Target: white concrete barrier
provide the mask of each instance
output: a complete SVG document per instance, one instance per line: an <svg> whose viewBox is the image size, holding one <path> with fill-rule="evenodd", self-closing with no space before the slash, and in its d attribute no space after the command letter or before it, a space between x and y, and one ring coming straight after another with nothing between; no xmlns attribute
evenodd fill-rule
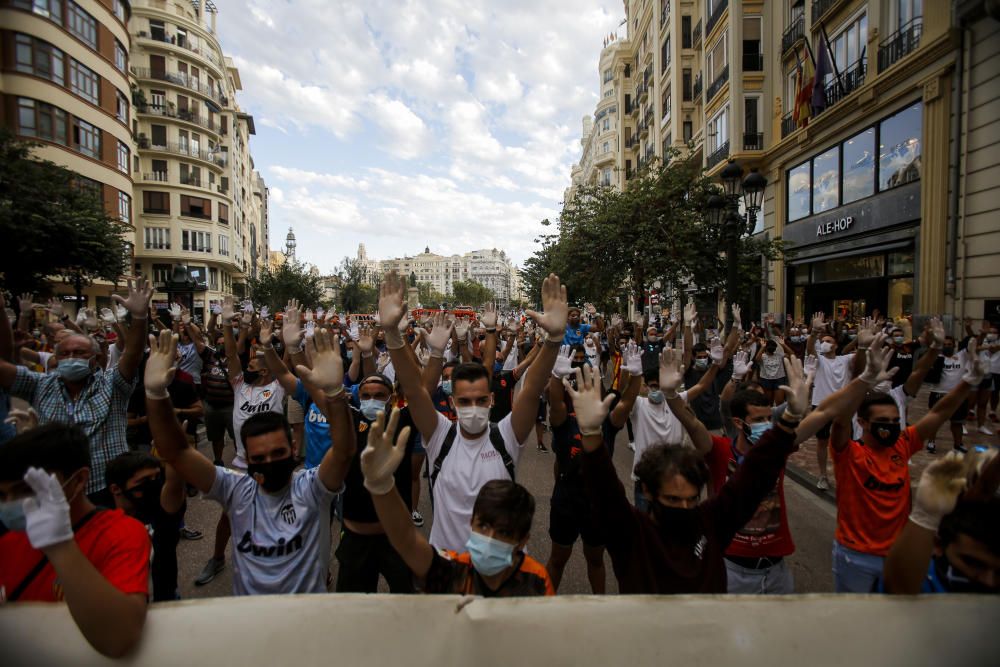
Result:
<svg viewBox="0 0 1000 667"><path fill-rule="evenodd" d="M154 605L149 612L142 643L131 657L114 662L93 652L77 629L65 606L32 603L0 607L0 666L40 665L251 666L304 667L314 665L347 666L540 665L546 667L596 665L603 667L654 665L765 667L847 665L963 667L1000 664L1000 596L931 596L907 599L882 596L697 597L593 596L488 600L450 596L316 595L202 599Z"/></svg>

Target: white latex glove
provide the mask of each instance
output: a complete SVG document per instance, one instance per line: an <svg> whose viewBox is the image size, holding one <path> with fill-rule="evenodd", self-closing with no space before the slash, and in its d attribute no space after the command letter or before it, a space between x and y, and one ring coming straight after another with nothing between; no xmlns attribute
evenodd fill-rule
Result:
<svg viewBox="0 0 1000 667"><path fill-rule="evenodd" d="M985 376L988 366L987 362L981 359L977 350L977 340L973 337L968 342L965 359L964 372L962 381L974 388L979 387Z"/></svg>
<svg viewBox="0 0 1000 667"><path fill-rule="evenodd" d="M690 328L694 327L697 317L697 310L696 305L690 301L685 305L683 317L685 325Z"/></svg>
<svg viewBox="0 0 1000 667"><path fill-rule="evenodd" d="M192 320L190 312L186 308L182 308L181 316L180 319L182 324L186 326L190 324Z"/></svg>
<svg viewBox="0 0 1000 667"><path fill-rule="evenodd" d="M101 308L99 312L100 312L100 319L104 322L109 325L114 323L116 319L115 315L110 308Z"/></svg>
<svg viewBox="0 0 1000 667"><path fill-rule="evenodd" d="M252 314L255 310L253 304L251 300L244 300L242 303L242 310L244 313L248 313Z"/></svg>
<svg viewBox="0 0 1000 667"><path fill-rule="evenodd" d="M633 376L640 376L643 374L642 359L642 353L634 341L630 341L623 352L622 370L626 371Z"/></svg>
<svg viewBox="0 0 1000 667"><path fill-rule="evenodd" d="M374 337L374 333L371 327L365 326L364 328L360 329L355 339L357 347L363 355L371 354L375 344Z"/></svg>
<svg viewBox="0 0 1000 667"><path fill-rule="evenodd" d="M725 363L725 358L724 349L719 338L714 338L710 348L710 357L714 365L719 366L723 366Z"/></svg>
<svg viewBox="0 0 1000 667"><path fill-rule="evenodd" d="M306 323L312 322L314 319L314 315L312 309L306 308L303 315L303 318Z"/></svg>
<svg viewBox="0 0 1000 667"><path fill-rule="evenodd" d="M684 367L681 362L684 355L670 348L665 348L660 355L659 368L659 385L660 389L669 400L678 397L678 390L683 383Z"/></svg>
<svg viewBox="0 0 1000 667"><path fill-rule="evenodd" d="M33 548L40 550L73 540L72 524L70 516L70 507L60 482L56 476L39 468L30 467L24 475L24 480L34 492L34 496L22 500L26 519L26 532Z"/></svg>
<svg viewBox="0 0 1000 667"><path fill-rule="evenodd" d="M399 422L400 412L399 408L394 408L386 426L385 411L380 411L371 426L367 440L367 445L361 455L360 465L364 478L364 486L373 495L384 495L392 491L395 485L394 474L405 454L407 441L410 433L410 426L403 428L393 442L393 438Z"/></svg>
<svg viewBox="0 0 1000 667"><path fill-rule="evenodd" d="M497 327L498 315L495 304L491 302L486 304L483 312L480 317L480 321L485 329L494 329Z"/></svg>
<svg viewBox="0 0 1000 667"><path fill-rule="evenodd" d="M78 326L82 328L86 326L87 312L86 314L87 308L82 308L78 310L75 321Z"/></svg>
<svg viewBox="0 0 1000 667"><path fill-rule="evenodd" d="M737 304L732 304L732 311L734 323L734 327L737 329L742 330L741 307Z"/></svg>
<svg viewBox="0 0 1000 667"><path fill-rule="evenodd" d="M232 296L225 296L223 302L221 313L221 317L224 325L231 325L232 321L235 316L235 304Z"/></svg>
<svg viewBox="0 0 1000 667"><path fill-rule="evenodd" d="M269 314L269 308L266 306L262 306L260 309L259 314L260 319L264 319L268 318Z"/></svg>
<svg viewBox="0 0 1000 667"><path fill-rule="evenodd" d="M304 336L306 340L311 339L315 335L316 327L314 321L306 321L304 329Z"/></svg>
<svg viewBox="0 0 1000 667"><path fill-rule="evenodd" d="M746 351L738 351L734 357L734 363L732 377L733 379L742 381L751 371L753 363L748 352Z"/></svg>
<svg viewBox="0 0 1000 667"><path fill-rule="evenodd" d="M303 334L300 321L300 315L297 300L291 299L285 308L282 325L282 336L283 342L286 348L292 350L298 349L301 345Z"/></svg>
<svg viewBox="0 0 1000 667"><path fill-rule="evenodd" d="M929 327L929 334L931 339L930 344L934 348L939 349L944 346L945 332L943 324L937 316L930 318L928 323Z"/></svg>
<svg viewBox="0 0 1000 667"><path fill-rule="evenodd" d="M381 284L378 305L378 314L377 321L385 331L387 336L392 332L397 332L399 323L406 313L406 293L407 289L405 281L394 271L390 271L384 276Z"/></svg>
<svg viewBox="0 0 1000 667"><path fill-rule="evenodd" d="M792 421L799 421L804 417L809 407L810 390L814 377L814 373L805 374L801 360L794 356L785 356L783 360L786 371L787 384L780 387L786 394L786 404L785 415Z"/></svg>
<svg viewBox="0 0 1000 667"><path fill-rule="evenodd" d="M909 520L926 529L936 533L942 519L954 509L959 497L966 487L969 472L974 465L976 457L974 452L963 457L961 453L951 451L944 458L931 462L922 473L917 487Z"/></svg>
<svg viewBox="0 0 1000 667"><path fill-rule="evenodd" d="M883 347L887 336L883 333L879 333L874 338L871 345L868 349L865 369L860 376L861 380L873 386L881 382L890 380L900 368L886 369L894 353L893 348Z"/></svg>
<svg viewBox="0 0 1000 667"><path fill-rule="evenodd" d="M17 433L19 434L37 427L39 419L37 412L30 405L26 410L14 408L9 411L5 423L14 425Z"/></svg>
<svg viewBox="0 0 1000 667"><path fill-rule="evenodd" d="M178 336L168 329L160 331L159 336L149 335L150 353L146 365L144 375L144 389L147 397L155 399L163 399L169 397L167 390L176 372L176 352Z"/></svg>
<svg viewBox="0 0 1000 667"><path fill-rule="evenodd" d="M817 355L807 355L805 360L804 369L807 374L813 374L817 373L819 361Z"/></svg>
<svg viewBox="0 0 1000 667"><path fill-rule="evenodd" d="M580 433L584 436L602 434L602 425L610 409L610 405L614 400L614 395L610 393L602 400L600 382L598 377L589 366L585 366L581 369L574 369L576 376L576 389L564 378L563 383L572 400Z"/></svg>
<svg viewBox="0 0 1000 667"><path fill-rule="evenodd" d="M435 314L433 321L433 329L428 334L425 340L433 356L442 357L448 343L451 338L453 326L444 312L439 312Z"/></svg>
<svg viewBox="0 0 1000 667"><path fill-rule="evenodd" d="M554 378L563 379L573 373L572 360L573 353L571 347L565 345L560 348L559 354L556 357L552 372Z"/></svg>
<svg viewBox="0 0 1000 667"><path fill-rule="evenodd" d="M273 347L272 339L273 327L273 322L268 319L261 318L259 323L260 329L258 339L262 347L266 349Z"/></svg>
<svg viewBox="0 0 1000 667"><path fill-rule="evenodd" d="M181 316L181 308L180 304L176 303L172 303L169 308L169 312L172 319L175 321L179 320Z"/></svg>
<svg viewBox="0 0 1000 667"><path fill-rule="evenodd" d="M316 308L315 312L315 316L317 320L322 321L324 320L324 316L326 312L324 308L320 306Z"/></svg>
<svg viewBox="0 0 1000 667"><path fill-rule="evenodd" d="M465 317L463 316L456 319L454 325L455 333L459 341L466 341L471 322Z"/></svg>
<svg viewBox="0 0 1000 667"><path fill-rule="evenodd" d="M211 313L217 315L221 315L222 311L221 305L217 303L213 303L210 307Z"/></svg>

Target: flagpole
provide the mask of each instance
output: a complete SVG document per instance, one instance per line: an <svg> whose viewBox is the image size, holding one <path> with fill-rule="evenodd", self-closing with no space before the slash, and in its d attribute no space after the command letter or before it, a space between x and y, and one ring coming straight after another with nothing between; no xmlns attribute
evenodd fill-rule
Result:
<svg viewBox="0 0 1000 667"><path fill-rule="evenodd" d="M841 92L842 96L846 96L846 90L845 90L841 79L841 75L837 66L836 61L830 49L830 41L826 31L825 26L821 20L819 24L823 37L823 41L825 42L828 56Z"/></svg>

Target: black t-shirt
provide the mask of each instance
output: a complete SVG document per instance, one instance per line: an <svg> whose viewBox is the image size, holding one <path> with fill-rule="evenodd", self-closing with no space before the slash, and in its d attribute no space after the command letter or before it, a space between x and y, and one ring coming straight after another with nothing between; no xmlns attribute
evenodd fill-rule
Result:
<svg viewBox="0 0 1000 667"><path fill-rule="evenodd" d="M174 408L189 408L199 401L198 390L190 375L185 372L178 370L167 390ZM148 424L127 427L126 435L127 442L131 445L149 445L152 439ZM146 415L145 391L140 384L132 393L130 397L127 412L140 417ZM190 420L188 430L190 432L197 427L197 420Z"/></svg>
<svg viewBox="0 0 1000 667"><path fill-rule="evenodd" d="M505 370L494 373L492 383L492 389L494 396L494 404L490 412L490 422L498 423L504 418L511 413L512 405L513 390L516 383L513 370Z"/></svg>
<svg viewBox="0 0 1000 667"><path fill-rule="evenodd" d="M720 370L716 376L711 386L699 396L689 402L695 414L708 430L721 429L723 425L720 410L720 396L732 373L732 367L730 363L726 368ZM697 385L707 370L699 370L692 365L685 373L684 380L686 389L690 389Z"/></svg>
<svg viewBox="0 0 1000 667"><path fill-rule="evenodd" d="M583 484L580 467L580 456L582 452L582 440L575 414L567 414L565 421L552 429L552 449L556 456L558 474L556 483L582 489Z"/></svg>
<svg viewBox="0 0 1000 667"><path fill-rule="evenodd" d="M649 369L658 367L659 363L659 358L664 348L664 343L662 340L654 343L647 341L643 342L641 347L642 351L642 367L644 371Z"/></svg>
<svg viewBox="0 0 1000 667"><path fill-rule="evenodd" d="M900 346L893 346L894 352L889 364L889 368L900 368L892 379L892 386L895 387L903 385L912 373L915 357L914 351L912 346L908 344Z"/></svg>
<svg viewBox="0 0 1000 667"><path fill-rule="evenodd" d="M364 486L364 478L360 465L361 455L367 445L367 438L372 422L366 419L358 409L350 408L355 425L357 437L357 453L352 461L345 480L344 505L343 512L344 518L361 523L374 523L379 521L369 492ZM413 421L408 408L402 408L396 434L407 426L411 426L410 436L406 444L405 455L394 473L395 485L408 509L412 509L412 492L411 461L414 445L419 433Z"/></svg>
<svg viewBox="0 0 1000 667"><path fill-rule="evenodd" d="M180 530L183 524L185 509L183 504L180 510L177 514L169 514L160 509L150 525L152 529L152 546L151 577L153 585L153 602L177 600L177 593L178 566L176 549L180 538Z"/></svg>

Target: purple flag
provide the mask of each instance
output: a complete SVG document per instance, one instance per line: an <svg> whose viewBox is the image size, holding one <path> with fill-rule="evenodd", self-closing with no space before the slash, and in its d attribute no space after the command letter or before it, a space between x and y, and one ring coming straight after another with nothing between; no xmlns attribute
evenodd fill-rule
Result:
<svg viewBox="0 0 1000 667"><path fill-rule="evenodd" d="M815 113L818 113L827 107L825 92L825 85L824 81L827 75L831 73L832 67L829 55L829 48L824 35L820 39L820 47L816 55L817 57L813 91L811 103Z"/></svg>

